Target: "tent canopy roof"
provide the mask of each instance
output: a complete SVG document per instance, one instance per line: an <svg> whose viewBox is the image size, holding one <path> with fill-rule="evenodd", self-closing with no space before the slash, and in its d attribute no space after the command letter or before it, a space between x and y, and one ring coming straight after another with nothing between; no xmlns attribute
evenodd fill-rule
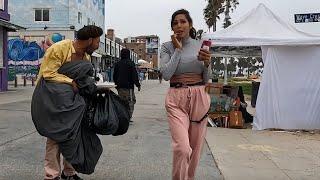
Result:
<svg viewBox="0 0 320 180"><path fill-rule="evenodd" d="M252 10L246 15L234 24L225 29L209 34L204 35L203 39L211 39L213 42L213 46L253 46L276 45L288 45L292 46L299 45L320 45L320 36L309 34L298 30L294 27L277 16L268 8L263 4L259 4L256 8Z"/></svg>
<svg viewBox="0 0 320 180"><path fill-rule="evenodd" d="M138 64L148 63L148 62L142 59L139 59L138 62Z"/></svg>

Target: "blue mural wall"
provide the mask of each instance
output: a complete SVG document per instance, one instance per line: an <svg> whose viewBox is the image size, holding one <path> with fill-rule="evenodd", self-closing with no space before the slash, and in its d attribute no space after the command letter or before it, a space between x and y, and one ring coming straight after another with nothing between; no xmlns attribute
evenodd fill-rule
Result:
<svg viewBox="0 0 320 180"><path fill-rule="evenodd" d="M37 76L42 59L47 48L48 48L53 44L63 39L62 35L58 33L54 33L47 36L44 40L39 42L33 41L27 41L23 39L19 38L10 39L8 42L8 55L9 59L8 64L8 80L13 81L16 75L20 75L25 76L29 79L35 78Z"/></svg>

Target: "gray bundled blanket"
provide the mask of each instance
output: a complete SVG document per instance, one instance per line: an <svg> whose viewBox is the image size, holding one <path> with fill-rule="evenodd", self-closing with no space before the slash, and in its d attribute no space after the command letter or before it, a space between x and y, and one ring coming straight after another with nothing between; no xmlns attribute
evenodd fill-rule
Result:
<svg viewBox="0 0 320 180"><path fill-rule="evenodd" d="M74 93L72 88L73 87L67 84L46 81L42 78L38 83L34 91L32 99L31 110L32 119L36 128L40 135L47 137L57 142L61 152L64 157L75 169L78 172L86 174L90 174L94 172L95 167L99 159L103 149L100 140L94 131L89 128L88 124L83 117L86 110L85 97L91 98L96 92L96 87L94 83L94 79L91 77L93 74L93 67L90 62L82 60L68 62L60 68L58 72L67 76L75 80L79 87L79 93Z"/></svg>

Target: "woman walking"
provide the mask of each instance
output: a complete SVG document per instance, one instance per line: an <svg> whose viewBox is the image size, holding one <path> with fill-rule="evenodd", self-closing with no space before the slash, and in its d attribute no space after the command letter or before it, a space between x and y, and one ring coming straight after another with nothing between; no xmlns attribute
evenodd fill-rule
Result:
<svg viewBox="0 0 320 180"><path fill-rule="evenodd" d="M210 106L210 100L209 96L205 91L205 83L209 80L210 62L211 56L209 51L201 48L201 41L195 40L196 32L193 26L192 18L187 10L181 9L172 14L171 25L174 34L171 37L171 41L164 43L161 48L160 58L161 62L160 69L162 75L165 80L170 80L170 88L167 94L165 102L172 139L173 157L172 180L193 180L195 176L195 172L199 161L206 131L206 126L207 122L206 115Z"/></svg>

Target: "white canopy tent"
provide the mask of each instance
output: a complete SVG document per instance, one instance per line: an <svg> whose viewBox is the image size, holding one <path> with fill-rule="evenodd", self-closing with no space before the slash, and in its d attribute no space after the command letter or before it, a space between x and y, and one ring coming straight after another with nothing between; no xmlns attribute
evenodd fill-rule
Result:
<svg viewBox="0 0 320 180"><path fill-rule="evenodd" d="M142 59L139 59L138 62L138 64L141 64L148 63L148 62Z"/></svg>
<svg viewBox="0 0 320 180"><path fill-rule="evenodd" d="M320 82L317 77L320 77L320 37L299 31L289 24L282 20L274 14L265 5L261 4L251 11L239 21L226 29L210 34L205 34L204 39L211 39L214 46L261 46L262 56L264 63L264 70L256 104L256 116L254 119L254 124L253 129L258 130L271 128L288 129L320 129Z"/></svg>
<svg viewBox="0 0 320 180"><path fill-rule="evenodd" d="M277 16L269 9L263 4L259 4L256 8L252 10L237 22L225 29L209 34L204 35L204 39L212 39L213 46L266 46L270 45L274 46L279 45L279 46L310 45L320 44L320 36L312 35L298 30L286 22L281 19Z"/></svg>

